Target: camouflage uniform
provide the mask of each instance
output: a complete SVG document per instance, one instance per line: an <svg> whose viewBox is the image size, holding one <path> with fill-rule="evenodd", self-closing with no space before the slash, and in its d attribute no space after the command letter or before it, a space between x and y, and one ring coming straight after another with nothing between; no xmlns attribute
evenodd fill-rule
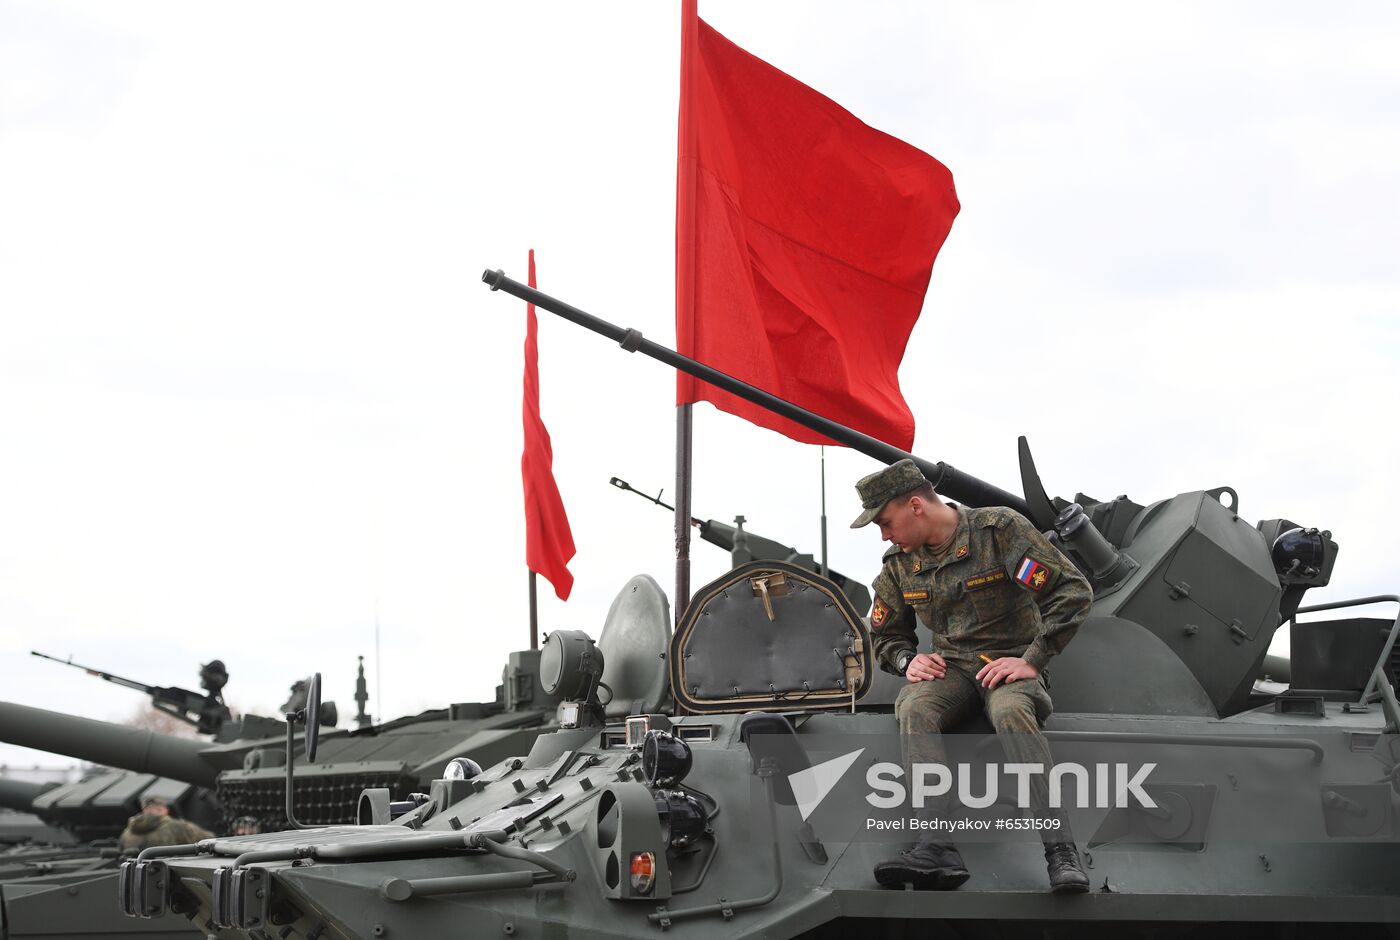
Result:
<svg viewBox="0 0 1400 940"><path fill-rule="evenodd" d="M876 596L871 618L874 652L884 670L898 674L897 662L903 652L917 652L916 617L933 633L933 651L943 655L949 669L943 679L907 683L895 701L907 773L913 763L948 763L941 734L984 710L998 734L1009 761L1040 763L1048 769L1053 762L1040 726L1053 709L1043 678L1015 681L987 690L974 678L985 663L978 657L1021 657L1040 670L1066 645L1087 613L1093 595L1085 578L1028 520L1008 508L958 509L958 527L942 556L926 545L905 554L897 546L886 552L882 569L872 585ZM1031 777L1031 801L1037 815L1049 815L1045 775ZM946 811L947 799L932 811Z"/></svg>
<svg viewBox="0 0 1400 940"><path fill-rule="evenodd" d="M201 840L214 837L212 833L189 821L168 816L145 813L131 817L119 840L120 849L126 853L133 853L152 846L192 844Z"/></svg>

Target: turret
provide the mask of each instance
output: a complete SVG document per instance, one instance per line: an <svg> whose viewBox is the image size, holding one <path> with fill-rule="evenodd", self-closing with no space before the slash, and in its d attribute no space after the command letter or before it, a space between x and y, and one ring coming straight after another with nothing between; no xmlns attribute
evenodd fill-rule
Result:
<svg viewBox="0 0 1400 940"><path fill-rule="evenodd" d="M639 331L618 327L492 270L482 276L487 284L618 342L625 350L645 354L885 463L912 458L942 496L970 507L1005 506L1017 510L1050 536L1091 579L1096 603L1074 642L1053 665L1057 710L1158 714L1228 715L1248 707L1274 631L1298 610L1303 591L1328 582L1338 547L1329 534L1277 519L1251 525L1240 516L1238 495L1229 487L1202 489L1143 506L1124 496L1102 502L1078 493L1073 501L1050 498L1044 491L1024 437L1019 441L1023 499L947 464L914 456L642 338ZM1366 671L1375 663L1363 656Z"/></svg>

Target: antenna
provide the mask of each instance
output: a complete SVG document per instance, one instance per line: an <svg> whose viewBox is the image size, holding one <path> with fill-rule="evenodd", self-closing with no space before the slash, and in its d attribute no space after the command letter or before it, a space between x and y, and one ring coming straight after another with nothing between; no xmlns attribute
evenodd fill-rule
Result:
<svg viewBox="0 0 1400 940"><path fill-rule="evenodd" d="M376 593L374 604L374 630L376 699L380 703L379 707L383 708L382 685L382 661L380 653L380 630L379 599Z"/></svg>

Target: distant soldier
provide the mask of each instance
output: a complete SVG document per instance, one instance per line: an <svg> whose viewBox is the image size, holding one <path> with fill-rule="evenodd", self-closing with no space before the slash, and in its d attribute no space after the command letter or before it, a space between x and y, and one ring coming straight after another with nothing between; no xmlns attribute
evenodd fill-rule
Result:
<svg viewBox="0 0 1400 940"><path fill-rule="evenodd" d="M213 837L212 833L186 820L171 817L168 802L160 796L147 796L142 799L142 813L131 817L119 840L120 849L125 853L135 853L152 846L190 844Z"/></svg>
<svg viewBox="0 0 1400 940"><path fill-rule="evenodd" d="M262 828L261 824L257 818L250 816L242 816L234 820L232 827L232 836L240 836L258 834L262 833Z"/></svg>
<svg viewBox="0 0 1400 940"><path fill-rule="evenodd" d="M281 707L281 712L285 714L300 711L306 707L308 696L308 685L306 680L302 679L297 681L291 685L289 699Z"/></svg>

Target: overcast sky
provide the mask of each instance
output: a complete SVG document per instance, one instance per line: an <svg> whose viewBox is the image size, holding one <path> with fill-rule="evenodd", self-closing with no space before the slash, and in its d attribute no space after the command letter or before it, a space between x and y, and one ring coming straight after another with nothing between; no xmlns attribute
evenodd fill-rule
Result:
<svg viewBox="0 0 1400 940"><path fill-rule="evenodd" d="M4 699L112 720L131 714L137 696L27 655L34 648L158 684L197 688L199 663L223 658L233 706L270 714L295 678L320 669L343 714L351 714L356 655L365 655L376 717L492 697L507 653L529 643L519 466L523 305L478 283L488 266L522 279L533 246L542 289L668 346L673 342L673 253L679 2L348 3L0 2L0 675ZM1309 602L1395 592L1396 365L1400 362L1400 11L1391 3L839 3L701 0L700 15L732 40L950 167L963 207L940 257L899 377L918 422L915 450L1016 491L1016 435L1027 433L1050 492L1155 501L1184 491L1233 485L1248 521L1281 516L1333 531L1342 548L1332 584ZM612 596L639 571L672 589L671 516L607 484L616 474L647 490L673 492L673 372L541 313L542 403L577 544L574 596L563 604L542 584L542 628L599 629ZM817 552L820 504L818 452L698 405L693 510ZM831 566L868 581L879 567L879 533L845 527L858 509L850 484L879 465L860 454L827 450ZM728 555L702 542L694 547L696 587L725 571ZM51 756L0 746L0 764L55 763Z"/></svg>

